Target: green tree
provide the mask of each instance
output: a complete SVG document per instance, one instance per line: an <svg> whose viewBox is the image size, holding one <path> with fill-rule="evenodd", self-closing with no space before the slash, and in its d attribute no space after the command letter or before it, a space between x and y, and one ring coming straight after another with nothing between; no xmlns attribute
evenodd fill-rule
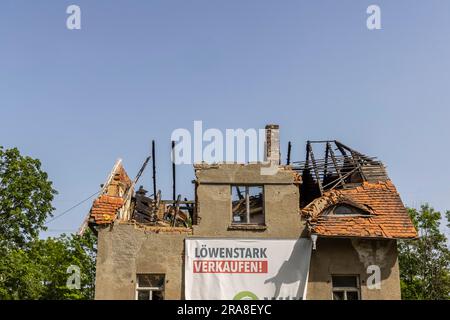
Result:
<svg viewBox="0 0 450 320"><path fill-rule="evenodd" d="M57 238L30 241L24 248L16 248L9 250L7 255L0 262L0 299L47 299L56 300L79 299L92 299L94 295L96 244L96 237L88 230L83 236L75 235L68 236L64 234ZM67 282L71 274L67 272L70 266L77 266L80 270L80 289L72 289L67 286Z"/></svg>
<svg viewBox="0 0 450 320"><path fill-rule="evenodd" d="M447 228L450 228L450 210L446 211L447 224Z"/></svg>
<svg viewBox="0 0 450 320"><path fill-rule="evenodd" d="M95 271L96 247L96 238L89 229L83 236L75 235L68 236L63 234L59 238L53 239L41 240L41 244L32 249L30 253L32 256L31 260L40 265L42 272L42 280L45 284L45 290L38 299L50 299L54 300L71 299L92 299L94 295ZM80 272L80 289L71 289L67 287L67 281L70 275L67 269L71 266L75 266L79 268Z"/></svg>
<svg viewBox="0 0 450 320"><path fill-rule="evenodd" d="M5 149L0 146L0 247L22 247L29 241L37 239L40 230L45 230L44 224L47 217L51 216L54 209L52 206L52 200L57 192L52 187L52 182L48 180L48 176L46 172L42 171L40 161L27 156L22 156L17 148Z"/></svg>
<svg viewBox="0 0 450 320"><path fill-rule="evenodd" d="M409 214L419 234L419 238L415 240L409 240L399 241L399 258L401 285L403 299L418 299L425 300L450 299L450 253L445 234L440 231L440 223L442 216L440 212L435 211L430 205L426 204L421 206L420 210L412 209L408 209ZM449 223L450 213L448 210L445 215Z"/></svg>
<svg viewBox="0 0 450 320"><path fill-rule="evenodd" d="M39 239L39 232L46 229L45 224L46 219L52 216L53 207L52 201L56 192L53 188L46 172L42 171L40 161L20 154L18 149L3 149L0 145L0 299L92 299L94 292L96 245L96 237L89 231L82 236L74 235L67 236L63 235L57 238ZM66 269L72 265L78 266L80 270L81 289L69 289L66 284L69 276Z"/></svg>

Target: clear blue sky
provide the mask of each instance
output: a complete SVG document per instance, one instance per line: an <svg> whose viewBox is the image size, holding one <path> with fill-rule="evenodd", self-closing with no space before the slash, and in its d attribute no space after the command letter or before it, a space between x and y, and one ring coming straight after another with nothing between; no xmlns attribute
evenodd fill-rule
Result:
<svg viewBox="0 0 450 320"><path fill-rule="evenodd" d="M293 159L303 159L306 139L337 139L366 154L378 156L388 167L388 171L407 205L418 206L427 200L438 210L450 209L450 170L447 162L450 158L450 2L441 0L403 1L312 1L239 0L67 1L35 1L3 0L0 5L0 144L6 147L18 147L23 153L40 159L59 193L54 202L58 214L96 191L106 177L117 158L122 157L130 176L134 177L150 148L151 139L157 139L159 185L167 198L171 195L169 148L171 130L182 127L192 130L193 120L202 120L206 128L261 128L267 123L280 123L283 152L289 139L293 141ZM74 231L79 227L90 206L90 201L50 224L48 235L57 235L61 230ZM66 29L66 7L71 4L80 5L82 12L82 29L74 32ZM366 28L366 9L371 3L381 6L382 30L370 31ZM188 196L192 195L192 167L179 167L178 189ZM141 181L150 190L151 174L148 170Z"/></svg>

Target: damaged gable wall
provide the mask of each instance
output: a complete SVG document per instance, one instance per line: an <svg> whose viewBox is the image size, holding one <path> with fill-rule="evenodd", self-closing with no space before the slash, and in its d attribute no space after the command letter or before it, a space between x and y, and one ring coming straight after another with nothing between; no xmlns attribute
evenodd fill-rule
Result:
<svg viewBox="0 0 450 320"><path fill-rule="evenodd" d="M115 224L112 228L104 227L99 230L98 239L98 252L96 272L96 282L95 299L122 300L135 299L136 279L136 274L160 273L166 275L165 294L165 299L183 299L184 245L184 240L190 233L182 228L166 229L157 233L138 228L131 224Z"/></svg>

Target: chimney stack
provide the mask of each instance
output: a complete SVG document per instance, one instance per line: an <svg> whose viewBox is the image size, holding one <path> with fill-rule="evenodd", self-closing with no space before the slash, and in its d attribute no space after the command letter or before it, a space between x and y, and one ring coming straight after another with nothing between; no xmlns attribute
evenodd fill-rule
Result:
<svg viewBox="0 0 450 320"><path fill-rule="evenodd" d="M266 145L265 160L269 162L274 165L279 165L280 163L280 152L279 129L279 125L273 124L268 124L270 125L266 125L265 129L266 133Z"/></svg>

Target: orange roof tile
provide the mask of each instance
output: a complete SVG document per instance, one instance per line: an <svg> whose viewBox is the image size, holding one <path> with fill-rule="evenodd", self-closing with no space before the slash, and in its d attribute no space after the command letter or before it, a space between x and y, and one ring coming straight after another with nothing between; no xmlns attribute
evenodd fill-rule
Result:
<svg viewBox="0 0 450 320"><path fill-rule="evenodd" d="M106 224L110 223L114 220L116 216L117 210L123 206L124 200L120 197L111 196L107 195L102 195L94 201L91 211L90 217L94 220L96 224Z"/></svg>
<svg viewBox="0 0 450 320"><path fill-rule="evenodd" d="M302 210L302 214L308 218L312 233L324 236L363 237L392 238L417 238L417 233L412 223L396 189L390 180L386 180L388 181L375 183L364 182L361 186L351 189L338 189L326 192L322 197L316 199ZM368 216L351 216L323 215L324 210L338 203L344 203L355 204L367 208Z"/></svg>

